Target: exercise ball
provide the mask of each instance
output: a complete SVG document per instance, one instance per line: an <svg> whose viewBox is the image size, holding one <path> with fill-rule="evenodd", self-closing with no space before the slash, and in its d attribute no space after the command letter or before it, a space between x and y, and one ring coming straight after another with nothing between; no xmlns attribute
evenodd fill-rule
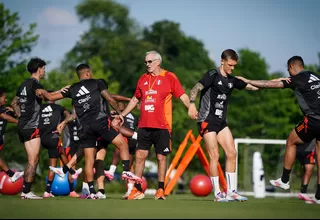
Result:
<svg viewBox="0 0 320 220"><path fill-rule="evenodd" d="M193 177L190 182L190 189L193 195L198 196L207 196L212 192L213 188L210 178L206 175L202 174L198 174Z"/></svg>
<svg viewBox="0 0 320 220"><path fill-rule="evenodd" d="M69 195L70 191L69 183L68 178L68 171L65 176L63 178L56 174L54 177L51 187L51 193L56 196L64 196ZM74 188L76 188L77 180L74 180L73 184ZM48 177L46 177L46 184L48 180Z"/></svg>
<svg viewBox="0 0 320 220"><path fill-rule="evenodd" d="M143 194L144 193L148 187L148 184L146 179L143 175L142 178L142 182L141 185Z"/></svg>
<svg viewBox="0 0 320 220"><path fill-rule="evenodd" d="M142 177L142 181L141 186L143 194L144 193L148 187L148 184L146 179L143 175ZM127 187L128 185L127 186L128 182L128 180L126 185Z"/></svg>
<svg viewBox="0 0 320 220"><path fill-rule="evenodd" d="M22 192L23 186L23 178L19 178L16 182L12 183L9 178L10 178L4 171L0 172L0 193L4 195L15 195L21 192ZM13 171L15 172L14 169Z"/></svg>

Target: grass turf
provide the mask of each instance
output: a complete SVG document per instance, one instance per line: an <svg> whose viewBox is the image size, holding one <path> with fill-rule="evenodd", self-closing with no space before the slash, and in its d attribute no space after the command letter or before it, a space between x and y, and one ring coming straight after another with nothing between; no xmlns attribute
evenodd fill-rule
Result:
<svg viewBox="0 0 320 220"><path fill-rule="evenodd" d="M2 219L15 218L26 218L33 219L40 218L44 219L53 218L55 219L60 218L105 218L137 219L166 218L200 219L207 218L211 219L215 218L224 219L228 218L259 219L273 218L298 219L311 219L309 218L319 219L320 213L320 205L306 204L296 198L276 198L268 197L264 199L255 199L250 196L247 202L240 202L218 203L213 201L213 196L203 197L196 197L190 194L176 195L168 196L166 201L154 200L153 196L147 196L142 200L137 200L131 201L123 200L120 194L108 194L106 200L89 200L77 199L66 197L58 197L40 200L22 200L17 196L0 196L0 211Z"/></svg>

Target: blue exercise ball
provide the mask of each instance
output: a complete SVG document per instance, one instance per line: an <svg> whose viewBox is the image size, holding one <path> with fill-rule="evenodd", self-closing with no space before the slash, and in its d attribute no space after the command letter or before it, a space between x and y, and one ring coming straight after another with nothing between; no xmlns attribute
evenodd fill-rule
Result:
<svg viewBox="0 0 320 220"><path fill-rule="evenodd" d="M58 175L56 174L54 177L51 187L51 191L53 195L58 196L65 196L69 194L70 192L70 190L68 178L68 171L66 174L63 179ZM77 180L74 180L73 184L74 188L76 188ZM46 184L48 180L48 177L46 177Z"/></svg>

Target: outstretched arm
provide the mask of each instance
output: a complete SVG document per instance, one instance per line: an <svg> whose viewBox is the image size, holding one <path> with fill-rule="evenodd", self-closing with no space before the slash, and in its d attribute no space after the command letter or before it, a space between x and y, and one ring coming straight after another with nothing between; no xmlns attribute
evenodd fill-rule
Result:
<svg viewBox="0 0 320 220"><path fill-rule="evenodd" d="M71 85L68 85L64 87L59 90L52 92L47 92L46 90L42 89L37 89L36 91L36 95L41 98L45 100L54 101L59 100L64 98L62 94L60 93L62 92L66 92L70 86Z"/></svg>
<svg viewBox="0 0 320 220"><path fill-rule="evenodd" d="M122 113L123 116L125 116L135 108L139 102L139 98L138 100L135 96L133 96L127 106Z"/></svg>
<svg viewBox="0 0 320 220"><path fill-rule="evenodd" d="M242 80L247 83L252 85L253 86L260 88L283 88L284 86L281 80L250 80L240 76L236 76L237 78Z"/></svg>
<svg viewBox="0 0 320 220"><path fill-rule="evenodd" d="M244 88L247 90L249 90L256 91L260 89L250 84L246 84L248 85Z"/></svg>
<svg viewBox="0 0 320 220"><path fill-rule="evenodd" d="M15 96L12 101L11 104L12 107L14 111L18 118L22 115L21 114L19 104L19 97L17 96Z"/></svg>
<svg viewBox="0 0 320 220"><path fill-rule="evenodd" d="M1 113L0 116L0 118L5 120L11 123L13 123L17 124L18 122L19 121L15 118L5 113Z"/></svg>
<svg viewBox="0 0 320 220"><path fill-rule="evenodd" d="M199 82L191 89L190 94L190 104L188 110L188 114L191 119L197 119L198 115L198 112L195 105L195 100L199 91L200 91L205 87L200 83Z"/></svg>
<svg viewBox="0 0 320 220"><path fill-rule="evenodd" d="M184 93L184 94L180 96L180 99L186 107L188 109L190 105L190 100L187 94Z"/></svg>
<svg viewBox="0 0 320 220"><path fill-rule="evenodd" d="M128 103L131 99L131 98L116 94L111 94L113 98L117 101L128 101Z"/></svg>

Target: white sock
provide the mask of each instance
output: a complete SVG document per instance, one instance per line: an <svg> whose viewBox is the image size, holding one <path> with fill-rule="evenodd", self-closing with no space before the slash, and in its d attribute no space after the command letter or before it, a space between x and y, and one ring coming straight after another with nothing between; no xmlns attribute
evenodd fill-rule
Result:
<svg viewBox="0 0 320 220"><path fill-rule="evenodd" d="M109 172L113 174L115 173L117 166L113 165L110 165Z"/></svg>
<svg viewBox="0 0 320 220"><path fill-rule="evenodd" d="M210 179L213 186L214 191L214 195L216 195L220 192L219 177L220 176L211 176Z"/></svg>
<svg viewBox="0 0 320 220"><path fill-rule="evenodd" d="M132 135L132 139L137 139L137 132L134 132L133 137Z"/></svg>
<svg viewBox="0 0 320 220"><path fill-rule="evenodd" d="M133 190L134 184L133 182L130 182L127 184L128 190L129 191L131 192L132 188Z"/></svg>
<svg viewBox="0 0 320 220"><path fill-rule="evenodd" d="M87 182L83 182L82 185L82 194L90 194L89 191L89 187Z"/></svg>
<svg viewBox="0 0 320 220"><path fill-rule="evenodd" d="M227 193L230 193L234 191L235 189L235 172L226 172L226 178L228 189Z"/></svg>

